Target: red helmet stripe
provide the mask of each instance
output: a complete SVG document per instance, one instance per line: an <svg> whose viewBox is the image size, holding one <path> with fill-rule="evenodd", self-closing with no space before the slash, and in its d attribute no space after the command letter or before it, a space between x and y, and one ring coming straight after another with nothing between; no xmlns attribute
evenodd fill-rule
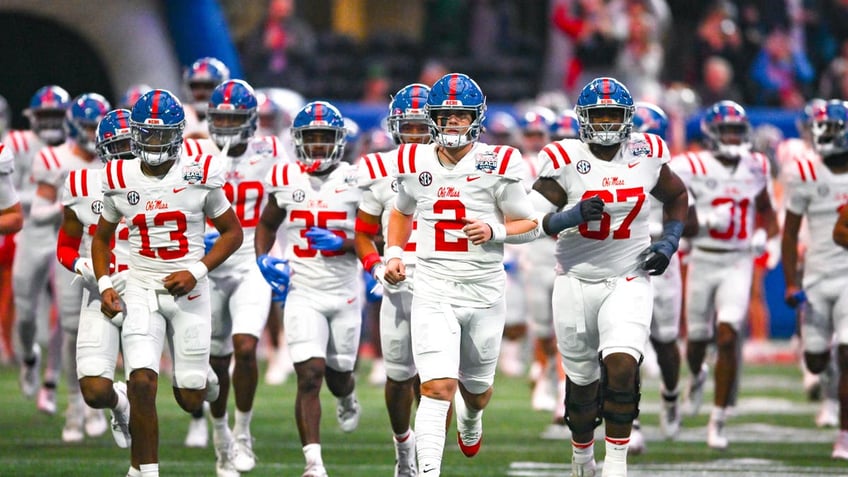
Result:
<svg viewBox="0 0 848 477"><path fill-rule="evenodd" d="M127 119L128 117L123 113L121 113L116 115L116 119L117 119L121 128L128 128L129 126Z"/></svg>
<svg viewBox="0 0 848 477"><path fill-rule="evenodd" d="M225 88L224 93L224 102L227 103L231 103L232 101L232 97L233 89L236 84L235 82L229 82Z"/></svg>
<svg viewBox="0 0 848 477"><path fill-rule="evenodd" d="M323 112L323 105L319 103L316 103L314 109L314 120L317 121L322 121L324 113Z"/></svg>
<svg viewBox="0 0 848 477"><path fill-rule="evenodd" d="M603 99L610 99L610 89L611 91L610 83L609 79L605 78L602 81L602 94L604 95Z"/></svg>
<svg viewBox="0 0 848 477"><path fill-rule="evenodd" d="M457 90L457 86L459 82L459 74L453 74L450 79L448 84L449 88L448 94L449 96L448 100L456 100Z"/></svg>
<svg viewBox="0 0 848 477"><path fill-rule="evenodd" d="M156 118L159 112L159 103L161 95L161 91L158 90L153 93L151 104L151 118Z"/></svg>
<svg viewBox="0 0 848 477"><path fill-rule="evenodd" d="M422 107L419 103L420 90L421 88L417 85L412 87L411 93L411 97L412 101L411 106L414 109L419 109Z"/></svg>

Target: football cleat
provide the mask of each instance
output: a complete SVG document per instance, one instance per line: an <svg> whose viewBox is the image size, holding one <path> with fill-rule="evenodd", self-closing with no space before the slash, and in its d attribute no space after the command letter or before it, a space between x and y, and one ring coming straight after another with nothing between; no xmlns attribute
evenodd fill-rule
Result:
<svg viewBox="0 0 848 477"><path fill-rule="evenodd" d="M232 458L234 468L240 472L250 472L256 466L256 458L252 448L253 440L251 436L242 434L235 437Z"/></svg>
<svg viewBox="0 0 848 477"><path fill-rule="evenodd" d="M84 438L84 411L85 405L80 396L69 403L65 415L65 424L62 430L62 441L69 443L82 442Z"/></svg>
<svg viewBox="0 0 848 477"><path fill-rule="evenodd" d="M347 432L352 432L357 428L361 413L361 409L354 392L343 398L337 398L337 421L342 431Z"/></svg>
<svg viewBox="0 0 848 477"><path fill-rule="evenodd" d="M837 427L839 424L839 402L836 400L827 398L822 401L819 411L816 416L815 422L817 427L823 428L828 427Z"/></svg>
<svg viewBox="0 0 848 477"><path fill-rule="evenodd" d="M234 447L232 441L228 441L224 446L215 449L216 457L216 473L217 477L239 477L240 473L234 468L233 461Z"/></svg>
<svg viewBox="0 0 848 477"><path fill-rule="evenodd" d="M33 356L31 363L22 362L19 377L19 382L22 394L28 399L33 399L39 391L41 384L39 371L41 362L41 352L40 348L37 344L33 346Z"/></svg>
<svg viewBox="0 0 848 477"><path fill-rule="evenodd" d="M707 443L710 448L718 450L726 450L729 443L726 433L726 423L720 420L711 418L708 424Z"/></svg>
<svg viewBox="0 0 848 477"><path fill-rule="evenodd" d="M188 432L185 439L184 444L186 447L199 448L203 448L207 447L209 434L205 416L205 414L208 410L208 403L204 403L204 416L197 418L192 417L190 421Z"/></svg>
<svg viewBox="0 0 848 477"><path fill-rule="evenodd" d="M131 435L129 431L129 403L125 412L119 412L113 409L112 412L111 424L112 434L118 448L129 448L131 444ZM112 385L116 393L123 394L126 398L126 382L116 382Z"/></svg>
<svg viewBox="0 0 848 477"><path fill-rule="evenodd" d="M571 469L572 467L571 477L595 477L596 473L596 462L593 455L588 456L584 456L573 454Z"/></svg>
<svg viewBox="0 0 848 477"><path fill-rule="evenodd" d="M697 415L703 402L704 386L708 376L708 366L705 362L697 376L697 377L690 376L688 400L688 413L691 417Z"/></svg>
<svg viewBox="0 0 848 477"><path fill-rule="evenodd" d="M47 383L39 389L37 401L37 408L39 411L49 415L54 415L57 411L57 395L55 385L49 386Z"/></svg>
<svg viewBox="0 0 848 477"><path fill-rule="evenodd" d="M416 441L414 431L410 430L408 438L402 442L393 439L395 448L396 462L395 466L394 477L416 477L418 474L416 460Z"/></svg>
<svg viewBox="0 0 848 477"><path fill-rule="evenodd" d="M680 427L680 412L677 399L670 400L663 396L660 412L660 426L663 436L668 439L675 439L679 433Z"/></svg>
<svg viewBox="0 0 848 477"><path fill-rule="evenodd" d="M313 465L307 467L301 477L328 477L326 469L321 465Z"/></svg>
<svg viewBox="0 0 848 477"><path fill-rule="evenodd" d="M479 452L482 442L482 436L483 432L482 425L482 412L478 414L477 419L470 419L466 418L467 410L466 404L461 394L457 393L455 401L455 411L457 419L457 440L460 449L465 456L470 458L475 456Z"/></svg>
<svg viewBox="0 0 848 477"><path fill-rule="evenodd" d="M848 460L848 431L840 431L834 445L831 457L834 459Z"/></svg>
<svg viewBox="0 0 848 477"><path fill-rule="evenodd" d="M637 420L633 422L628 448L628 452L633 455L640 455L646 452L646 440L643 433L641 431L639 422Z"/></svg>
<svg viewBox="0 0 848 477"><path fill-rule="evenodd" d="M103 410L99 409L95 409L85 406L84 414L85 432L89 437L98 437L106 433L108 427Z"/></svg>

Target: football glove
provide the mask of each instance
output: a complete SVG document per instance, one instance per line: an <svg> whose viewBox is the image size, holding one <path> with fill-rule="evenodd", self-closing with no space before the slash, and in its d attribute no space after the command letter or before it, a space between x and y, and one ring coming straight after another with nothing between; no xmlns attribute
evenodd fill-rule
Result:
<svg viewBox="0 0 848 477"><path fill-rule="evenodd" d="M789 307L794 309L803 304L807 301L807 297L804 290L799 290L791 294L785 295L785 302Z"/></svg>
<svg viewBox="0 0 848 477"><path fill-rule="evenodd" d="M729 202L714 207L706 214L705 223L700 224L704 229L726 230L730 225L732 221L733 204Z"/></svg>
<svg viewBox="0 0 848 477"><path fill-rule="evenodd" d="M288 260L275 258L268 255L260 255L257 259L257 264L265 280L270 284L275 295L282 295L282 301L278 296L276 302L284 301L289 289L291 270Z"/></svg>
<svg viewBox="0 0 848 477"><path fill-rule="evenodd" d="M311 227L305 234L309 242L309 247L314 250L331 251L338 251L342 246L345 239L326 229L317 227Z"/></svg>
<svg viewBox="0 0 848 477"><path fill-rule="evenodd" d="M363 278L366 296L366 300L370 303L382 301L383 295L383 285L370 273L363 271ZM375 269L375 275L377 272L376 268L382 266L384 274L384 265L378 265Z"/></svg>
<svg viewBox="0 0 848 477"><path fill-rule="evenodd" d="M642 262L642 269L648 271L650 275L658 275L663 274L670 262L671 257L677 250L680 238L683 228L683 223L679 221L673 220L664 223L662 238L653 243L640 254Z"/></svg>
<svg viewBox="0 0 848 477"><path fill-rule="evenodd" d="M94 273L91 259L89 258L78 257L73 264L74 271L83 278L86 283L92 285L97 285L97 279Z"/></svg>
<svg viewBox="0 0 848 477"><path fill-rule="evenodd" d="M598 195L582 200L570 209L546 215L543 221L543 231L549 235L555 235L564 230L581 224L590 221L599 220L603 217L604 202Z"/></svg>

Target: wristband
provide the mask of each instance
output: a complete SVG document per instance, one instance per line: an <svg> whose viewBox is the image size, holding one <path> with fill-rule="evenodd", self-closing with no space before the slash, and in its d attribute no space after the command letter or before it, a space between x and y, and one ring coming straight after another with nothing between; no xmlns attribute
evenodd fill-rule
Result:
<svg viewBox="0 0 848 477"><path fill-rule="evenodd" d="M198 281L207 276L208 270L207 266L200 260L192 265L188 268L188 272L192 274L197 282Z"/></svg>
<svg viewBox="0 0 848 477"><path fill-rule="evenodd" d="M377 264L381 262L381 259L378 253L373 252L363 257L361 261L364 270L370 274L373 267Z"/></svg>
<svg viewBox="0 0 848 477"><path fill-rule="evenodd" d="M113 288L113 284L111 279L109 275L104 275L99 278L97 283L99 292L102 294L105 290Z"/></svg>
<svg viewBox="0 0 848 477"><path fill-rule="evenodd" d="M399 246L395 245L396 246L391 246L386 249L384 253L384 257L387 262L394 258L402 259L403 253L403 248Z"/></svg>
<svg viewBox="0 0 848 477"><path fill-rule="evenodd" d="M507 235L505 225L498 223L488 223L487 221L486 225L488 225L492 233L490 241L503 243Z"/></svg>

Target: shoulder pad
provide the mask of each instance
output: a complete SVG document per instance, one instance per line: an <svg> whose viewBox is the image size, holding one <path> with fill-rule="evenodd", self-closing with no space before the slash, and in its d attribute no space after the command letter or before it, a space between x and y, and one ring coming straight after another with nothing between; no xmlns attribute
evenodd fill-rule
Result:
<svg viewBox="0 0 848 477"><path fill-rule="evenodd" d="M10 174L14 172L14 156L12 152L12 148L8 147L4 144L0 142L0 175L6 175Z"/></svg>
<svg viewBox="0 0 848 477"><path fill-rule="evenodd" d="M295 178L301 174L300 166L296 164L278 162L269 170L265 180L270 189L281 189L290 186Z"/></svg>
<svg viewBox="0 0 848 477"><path fill-rule="evenodd" d="M117 190L126 188L125 175L124 167L127 167L127 160L116 159L111 161L107 162L101 181L103 191Z"/></svg>
<svg viewBox="0 0 848 477"><path fill-rule="evenodd" d="M509 146L499 146L494 147L492 150L495 156L497 163L497 169L493 172L510 180L520 181L529 177L529 170L521 154L516 148Z"/></svg>
<svg viewBox="0 0 848 477"><path fill-rule="evenodd" d="M10 145L14 154L18 154L22 152L29 152L30 146L28 135L26 131L18 130L9 131L8 135L4 142Z"/></svg>
<svg viewBox="0 0 848 477"><path fill-rule="evenodd" d="M390 151L389 153L373 153L362 156L357 165L357 178L359 187L367 187L376 181L385 178L390 177L392 172L392 155Z"/></svg>
<svg viewBox="0 0 848 477"><path fill-rule="evenodd" d="M188 183L198 185L202 187L211 188L222 187L226 181L226 162L219 156L211 154L202 154L188 160L182 160L176 165L182 168L183 179Z"/></svg>
<svg viewBox="0 0 848 477"><path fill-rule="evenodd" d="M804 158L796 158L795 160L787 164L782 169L781 174L783 182L792 183L816 182L817 178L817 173L814 161Z"/></svg>
<svg viewBox="0 0 848 477"><path fill-rule="evenodd" d="M416 165L416 158L421 156L423 150L433 150L431 145L413 144L401 144L397 150L397 154L395 162L395 169L398 175L409 174L413 174L417 172Z"/></svg>
<svg viewBox="0 0 848 477"><path fill-rule="evenodd" d="M631 138L646 142L648 146L648 150L646 157L664 158L668 158L669 151L668 147L663 138L657 135L648 133L639 133L634 136L631 136Z"/></svg>
<svg viewBox="0 0 848 477"><path fill-rule="evenodd" d="M188 157L195 157L204 154L220 154L220 150L211 139L197 138L185 138L183 141L183 156Z"/></svg>
<svg viewBox="0 0 848 477"><path fill-rule="evenodd" d="M539 154L543 166L547 161L554 171L572 162L566 147L568 143L569 139L562 140L553 142L545 146Z"/></svg>

